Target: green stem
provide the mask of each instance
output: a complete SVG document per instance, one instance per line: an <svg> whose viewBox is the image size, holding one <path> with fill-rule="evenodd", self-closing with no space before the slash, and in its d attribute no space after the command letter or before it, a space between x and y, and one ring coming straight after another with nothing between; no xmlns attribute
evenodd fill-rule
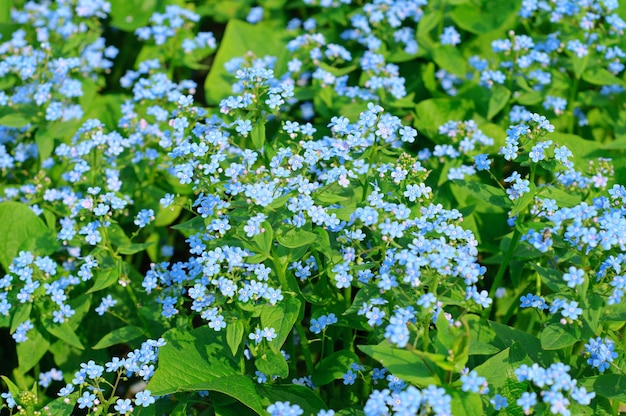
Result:
<svg viewBox="0 0 626 416"><path fill-rule="evenodd" d="M311 351L309 347L309 342L301 322L296 322L295 327L297 332L300 339L300 344L302 348L302 352L305 360L305 363L308 375L311 375L313 372L313 366L311 354Z"/></svg>
<svg viewBox="0 0 626 416"><path fill-rule="evenodd" d="M12 0L3 0L0 4L0 23L9 23L11 22L11 18L10 13L12 5Z"/></svg>
<svg viewBox="0 0 626 416"><path fill-rule="evenodd" d="M511 260L518 242L522 234L516 228L511 239L508 249L501 263L492 285L489 292L489 297L493 299L496 291L500 285L502 281L505 272ZM487 318L492 308L488 308L483 311L483 318Z"/></svg>
<svg viewBox="0 0 626 416"><path fill-rule="evenodd" d="M567 106L567 113L570 118L570 122L568 123L567 130L568 133L573 133L576 122L576 118L573 113L578 89L580 80L578 77L574 77L572 87L571 85Z"/></svg>

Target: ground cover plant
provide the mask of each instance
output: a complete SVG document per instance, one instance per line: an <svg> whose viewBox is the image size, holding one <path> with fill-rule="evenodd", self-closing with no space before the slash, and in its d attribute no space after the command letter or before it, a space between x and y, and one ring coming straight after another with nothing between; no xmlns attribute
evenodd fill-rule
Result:
<svg viewBox="0 0 626 416"><path fill-rule="evenodd" d="M0 1L0 333L2 414L51 415L91 414L178 415L454 415L501 414L618 415L626 402L626 276L626 113L624 109L626 4L613 0L297 0L162 0Z"/></svg>

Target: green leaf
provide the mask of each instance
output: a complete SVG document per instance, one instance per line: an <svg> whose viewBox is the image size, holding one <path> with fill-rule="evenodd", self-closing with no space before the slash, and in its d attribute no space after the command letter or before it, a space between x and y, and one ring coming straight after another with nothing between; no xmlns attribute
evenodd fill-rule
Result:
<svg viewBox="0 0 626 416"><path fill-rule="evenodd" d="M15 399L19 398L21 390L18 386L13 383L9 378L3 375L1 376L0 376L2 379L6 384L9 391L13 397Z"/></svg>
<svg viewBox="0 0 626 416"><path fill-rule="evenodd" d="M506 369L510 367L509 358L510 349L507 348L486 360L486 361L473 369L480 375L486 378L491 386L496 389L503 386L509 376L507 373Z"/></svg>
<svg viewBox="0 0 626 416"><path fill-rule="evenodd" d="M507 104L511 96L511 91L505 87L500 85L494 85L491 91L491 95L489 100L487 118L490 120L502 110Z"/></svg>
<svg viewBox="0 0 626 416"><path fill-rule="evenodd" d="M10 330L11 333L15 332L18 326L24 322L29 319L33 304L29 302L25 303L20 303L12 312L12 316Z"/></svg>
<svg viewBox="0 0 626 416"><path fill-rule="evenodd" d="M542 330L540 335L541 347L546 350L555 350L571 346L578 341L578 337L572 334L570 330L562 325L556 324L550 324Z"/></svg>
<svg viewBox="0 0 626 416"><path fill-rule="evenodd" d="M531 359L540 364L548 362L552 355L548 352L542 352L540 340L531 334L493 321L489 321L489 324L505 347L511 347L517 343L524 346L525 352Z"/></svg>
<svg viewBox="0 0 626 416"><path fill-rule="evenodd" d="M9 201L0 203L0 263L6 271L13 260L18 254L20 249L28 250L29 248L40 249L44 249L34 253L36 255L46 255L40 251L44 251L46 247L37 247L37 240L51 233L44 223L27 205L16 202Z"/></svg>
<svg viewBox="0 0 626 416"><path fill-rule="evenodd" d="M94 285L86 293L92 293L97 291L102 290L118 282L120 276L117 267L112 267L110 268L105 268L98 270L94 271Z"/></svg>
<svg viewBox="0 0 626 416"><path fill-rule="evenodd" d="M464 30L468 31L475 34L483 34L497 30L502 30L512 28L515 24L517 20L516 12L519 6L519 1L479 0L462 4L454 8L450 14L450 16L457 26Z"/></svg>
<svg viewBox="0 0 626 416"><path fill-rule="evenodd" d="M319 227L314 229L315 234L317 234L317 239L313 242L311 247L322 254L328 259L332 259L333 253L329 235L325 229Z"/></svg>
<svg viewBox="0 0 626 416"><path fill-rule="evenodd" d="M4 0L6 1L0 2L0 23L4 24L12 22L11 21L11 8L13 4L12 0Z"/></svg>
<svg viewBox="0 0 626 416"><path fill-rule="evenodd" d="M301 303L299 299L284 292L284 299L280 301L274 306L265 306L262 311L260 317L262 327L274 328L277 335L273 340L269 342L269 346L275 353L279 353L282 346L290 333L293 329L293 326L298 318L300 311Z"/></svg>
<svg viewBox="0 0 626 416"><path fill-rule="evenodd" d="M200 215L185 222L170 227L175 230L192 233L203 231L206 227L204 219Z"/></svg>
<svg viewBox="0 0 626 416"><path fill-rule="evenodd" d="M120 254L126 255L130 255L138 253L155 244L154 242L151 242L147 243L138 243L126 244L119 247L118 246L117 252Z"/></svg>
<svg viewBox="0 0 626 416"><path fill-rule="evenodd" d="M234 357L235 356L243 340L245 330L243 321L237 320L228 324L226 328L226 339L232 353Z"/></svg>
<svg viewBox="0 0 626 416"><path fill-rule="evenodd" d="M438 128L449 120L458 120L460 121L469 119L473 113L474 105L472 101L455 98L435 98L422 101L415 106L416 116L414 125L424 134L436 143L443 142L439 137Z"/></svg>
<svg viewBox="0 0 626 416"><path fill-rule="evenodd" d="M536 187L533 183L529 183L529 192L524 193L522 196L513 201L513 207L510 212L510 215L516 215L520 213L526 209L534 200L537 191Z"/></svg>
<svg viewBox="0 0 626 416"><path fill-rule="evenodd" d="M166 208L161 207L158 211L155 218L154 223L153 223L155 227L161 227L166 226L171 224L179 217L182 210L184 201L187 198L183 198L185 199L179 203L181 204L172 205Z"/></svg>
<svg viewBox="0 0 626 416"><path fill-rule="evenodd" d="M470 195L491 205L506 208L510 208L512 204L505 191L500 188L489 185L479 182L460 180L456 180L455 184L464 188L469 191Z"/></svg>
<svg viewBox="0 0 626 416"><path fill-rule="evenodd" d="M91 348L95 350L102 349L118 344L122 344L138 338L143 335L143 331L141 328L134 326L124 326L116 329L103 336L103 337Z"/></svg>
<svg viewBox="0 0 626 416"><path fill-rule="evenodd" d="M264 221L261 226L265 231L255 235L253 239L256 243L261 251L261 253L269 256L273 247L274 237L274 232L270 222Z"/></svg>
<svg viewBox="0 0 626 416"><path fill-rule="evenodd" d="M282 234L277 234L276 239L278 243L287 248L296 248L300 247L305 246L314 242L318 238L317 234L307 231L299 229L291 229L286 232Z"/></svg>
<svg viewBox="0 0 626 416"><path fill-rule="evenodd" d="M567 207L571 207L578 204L583 200L580 194L571 191L567 192L558 188L545 186L547 187L541 187L537 195L543 198L550 198L555 200L557 204L560 208Z"/></svg>
<svg viewBox="0 0 626 416"><path fill-rule="evenodd" d="M565 282L562 277L562 273L557 270L553 269L545 268L533 263L531 263L533 267L537 272L541 278L541 281L554 292L561 292L567 290L567 286Z"/></svg>
<svg viewBox="0 0 626 416"><path fill-rule="evenodd" d="M433 50L433 59L438 66L458 76L463 77L467 74L467 60L462 55L458 48L451 46L444 45L438 47Z"/></svg>
<svg viewBox="0 0 626 416"><path fill-rule="evenodd" d="M68 344L81 350L85 349L81 342L74 330L72 328L69 322L65 322L61 324L55 323L50 319L45 319L44 322L45 328L47 332L62 340Z"/></svg>
<svg viewBox="0 0 626 416"><path fill-rule="evenodd" d="M138 28L147 25L150 17L156 10L157 0L109 0L111 4L111 26L124 31L133 31Z"/></svg>
<svg viewBox="0 0 626 416"><path fill-rule="evenodd" d="M50 344L47 338L43 336L36 326L35 329L29 331L27 334L28 339L24 342L17 344L17 353L19 365L18 370L23 374L33 368L43 357L47 351Z"/></svg>
<svg viewBox="0 0 626 416"><path fill-rule="evenodd" d="M456 416L471 416L483 414L483 404L480 395L476 393L470 393L461 391L457 389L448 391L452 398L451 406L452 412L450 413Z"/></svg>
<svg viewBox="0 0 626 416"><path fill-rule="evenodd" d="M256 126L252 129L251 133L251 137L252 143L255 149L261 150L265 144L266 140L266 131L264 121L257 121Z"/></svg>
<svg viewBox="0 0 626 416"><path fill-rule="evenodd" d="M337 379L341 379L343 375L348 371L353 363L360 363L360 359L354 352L347 350L341 350L335 352L328 356L318 363L312 375L313 383L317 386L322 386L330 383Z"/></svg>
<svg viewBox="0 0 626 416"><path fill-rule="evenodd" d="M607 374L605 375L599 375L596 379L593 385L593 390L599 395L604 397L622 402L626 402L626 376L621 374Z"/></svg>
<svg viewBox="0 0 626 416"><path fill-rule="evenodd" d="M13 112L13 113L0 116L0 126L10 127L17 128L21 128L27 125L31 121L22 114Z"/></svg>
<svg viewBox="0 0 626 416"><path fill-rule="evenodd" d="M586 69L582 76L583 80L592 84L601 86L618 84L619 85L626 86L626 82L620 78L617 77L604 68L596 66Z"/></svg>
<svg viewBox="0 0 626 416"><path fill-rule="evenodd" d="M269 376L277 376L285 379L289 373L289 367L284 357L281 352L275 352L270 349L266 349L263 353L256 357L255 364L259 371Z"/></svg>
<svg viewBox="0 0 626 416"><path fill-rule="evenodd" d="M225 70L224 64L235 57L245 56L251 50L258 58L267 55L280 57L275 70L280 74L281 63L287 56L286 43L285 38L287 33L283 30L278 30L264 21L254 25L232 18L228 23L210 72L205 82L206 99L209 104L217 105L219 101L232 93L231 82L234 77Z"/></svg>
<svg viewBox="0 0 626 416"><path fill-rule="evenodd" d="M571 58L575 76L578 79L580 79L587 66L588 61L589 59L589 55L586 55L581 58L577 56L573 55L572 54Z"/></svg>
<svg viewBox="0 0 626 416"><path fill-rule="evenodd" d="M389 372L408 382L420 387L424 387L438 382L429 368L418 355L410 351L394 347L394 346L386 340L377 345L363 345L357 346L360 350L380 363L387 368Z"/></svg>
<svg viewBox="0 0 626 416"><path fill-rule="evenodd" d="M79 392L77 391L66 397L59 397L45 404L49 415L69 416L73 414L74 406L79 396Z"/></svg>
<svg viewBox="0 0 626 416"><path fill-rule="evenodd" d="M470 330L469 333L469 344L468 355L492 355L500 352L500 349L494 345L497 337L494 331L489 326L487 320L481 319L478 315L468 314L466 318Z"/></svg>
<svg viewBox="0 0 626 416"><path fill-rule="evenodd" d="M265 398L270 403L274 403L278 401L286 402L287 401L293 404L298 404L302 409L304 415L316 415L321 409L326 410L327 408L324 402L315 391L303 386L291 384L278 385L262 384L255 386L260 396Z"/></svg>
<svg viewBox="0 0 626 416"><path fill-rule="evenodd" d="M48 135L46 130L38 129L35 135L35 142L37 145L40 161L42 162L52 155L52 153L55 147L55 143L54 138Z"/></svg>
<svg viewBox="0 0 626 416"><path fill-rule="evenodd" d="M173 394L177 392L207 390L217 391L233 397L259 414L264 414L267 403L257 392L255 384L250 377L242 375L243 367L243 355L233 358L226 341L224 332L217 332L205 326L192 330L172 329L164 334L166 345L159 350L159 365L147 387L155 395Z"/></svg>

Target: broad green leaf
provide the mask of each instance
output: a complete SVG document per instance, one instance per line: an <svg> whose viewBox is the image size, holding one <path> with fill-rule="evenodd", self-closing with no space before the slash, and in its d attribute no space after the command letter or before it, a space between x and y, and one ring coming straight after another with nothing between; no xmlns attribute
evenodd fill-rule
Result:
<svg viewBox="0 0 626 416"><path fill-rule="evenodd" d="M558 293L559 292L567 290L567 285L562 277L562 273L557 270L543 267L533 263L532 266L537 272L541 278L542 282L553 291Z"/></svg>
<svg viewBox="0 0 626 416"><path fill-rule="evenodd" d="M20 128L25 126L31 121L23 115L16 112L0 116L0 126Z"/></svg>
<svg viewBox="0 0 626 416"><path fill-rule="evenodd" d="M143 251L154 244L156 244L152 242L148 242L150 243L137 243L127 244L120 246L117 250L119 254L128 255L136 254L137 253Z"/></svg>
<svg viewBox="0 0 626 416"><path fill-rule="evenodd" d="M389 372L408 382L420 387L424 387L430 384L438 383L430 369L419 356L410 351L395 347L386 340L377 345L361 345L357 347L366 354L374 359L387 368Z"/></svg>
<svg viewBox="0 0 626 416"><path fill-rule="evenodd" d="M205 82L206 99L209 104L216 105L222 99L232 94L231 88L233 76L226 71L224 64L233 58L243 56L251 51L258 57L269 55L279 57L277 73L280 73L281 57L287 57L285 38L286 32L274 28L263 22L254 25L232 18L228 23L210 72Z"/></svg>
<svg viewBox="0 0 626 416"><path fill-rule="evenodd" d="M156 215L154 222L154 227L161 227L166 226L171 224L179 217L183 207L184 201L186 201L186 198L179 203L181 204L172 205L166 208L160 207Z"/></svg>
<svg viewBox="0 0 626 416"><path fill-rule="evenodd" d="M486 360L486 361L473 369L480 375L486 378L491 386L496 389L503 386L510 374L508 374L506 369L510 368L509 355L511 349L507 348Z"/></svg>
<svg viewBox="0 0 626 416"><path fill-rule="evenodd" d="M589 54L582 57L580 57L573 55L572 54L571 59L574 71L574 74L577 79L580 79L586 68L588 63L589 58Z"/></svg>
<svg viewBox="0 0 626 416"><path fill-rule="evenodd" d="M513 201L513 206L510 212L510 215L516 215L524 211L534 200L536 193L536 187L533 183L529 183L529 191L525 193L520 197Z"/></svg>
<svg viewBox="0 0 626 416"><path fill-rule="evenodd" d="M116 266L109 268L105 268L98 270L94 271L94 283L92 287L86 293L92 293L97 291L102 290L116 283L120 279L119 272Z"/></svg>
<svg viewBox="0 0 626 416"><path fill-rule="evenodd" d="M504 208L510 208L512 204L505 191L500 188L489 185L479 182L461 180L457 180L454 184L465 188L470 194L472 196L483 201L488 204Z"/></svg>
<svg viewBox="0 0 626 416"><path fill-rule="evenodd" d="M133 31L138 28L147 25L150 17L156 10L157 0L109 0L111 4L111 26L124 31Z"/></svg>
<svg viewBox="0 0 626 416"><path fill-rule="evenodd" d="M528 356L536 362L542 364L549 361L552 354L542 350L540 340L531 334L493 321L489 321L489 324L505 347L511 347L516 343L524 346L525 352Z"/></svg>
<svg viewBox="0 0 626 416"><path fill-rule="evenodd" d="M293 328L293 326L298 318L300 311L301 303L299 299L284 292L284 299L280 301L274 306L268 305L264 307L260 315L261 325L264 327L274 328L277 335L273 340L269 342L269 346L275 353L279 353L282 346Z"/></svg>
<svg viewBox="0 0 626 416"><path fill-rule="evenodd" d="M626 86L626 82L620 78L617 77L604 68L596 66L585 70L582 76L583 80L592 84L601 86L618 84L619 85Z"/></svg>
<svg viewBox="0 0 626 416"><path fill-rule="evenodd" d="M24 342L17 344L17 353L19 365L18 369L21 373L25 373L34 367L43 357L47 351L50 344L47 338L46 339L36 327L28 332L27 335L28 339Z"/></svg>
<svg viewBox="0 0 626 416"><path fill-rule="evenodd" d="M357 313L364 303L375 297L380 294L380 289L372 285L366 285L361 288L357 292L351 305L342 315Z"/></svg>
<svg viewBox="0 0 626 416"><path fill-rule="evenodd" d="M266 230L256 235L252 238L256 243L261 251L261 253L269 256L273 247L274 237L274 232L270 222L264 221L261 226Z"/></svg>
<svg viewBox="0 0 626 416"><path fill-rule="evenodd" d="M315 370L312 375L313 383L317 386L322 386L341 378L350 368L353 363L360 363L360 359L354 352L347 350L341 350L335 352L328 356L318 363Z"/></svg>
<svg viewBox="0 0 626 416"><path fill-rule="evenodd" d="M6 0L2 2L0 2L0 23L4 24L12 22L11 21L11 14L12 0Z"/></svg>
<svg viewBox="0 0 626 416"><path fill-rule="evenodd" d="M245 328L242 320L237 320L228 324L226 328L226 339L231 351L234 357L236 355L238 350L243 341Z"/></svg>
<svg viewBox="0 0 626 416"><path fill-rule="evenodd" d="M251 132L251 137L252 143L255 149L260 150L262 149L266 142L266 134L265 123L259 120L254 127Z"/></svg>
<svg viewBox="0 0 626 416"><path fill-rule="evenodd" d="M451 120L455 120L462 121L471 118L474 107L473 101L455 98L435 98L422 101L415 106L416 116L414 125L424 134L436 143L444 142L439 138L438 130L441 125Z"/></svg>
<svg viewBox="0 0 626 416"><path fill-rule="evenodd" d="M303 415L316 415L321 409L326 410L327 408L325 403L315 391L303 386L291 384L258 384L256 387L259 395L270 403L274 403L278 401L286 402L287 401L293 404L297 404L303 409Z"/></svg>
<svg viewBox="0 0 626 416"><path fill-rule="evenodd" d="M47 134L47 130L38 129L35 135L35 142L37 146L38 151L40 160L42 162L52 155L52 153L55 147L55 142L54 138Z"/></svg>
<svg viewBox="0 0 626 416"><path fill-rule="evenodd" d="M505 87L500 85L494 85L491 91L491 95L489 100L487 118L490 120L502 110L507 104L511 96L511 91Z"/></svg>
<svg viewBox="0 0 626 416"><path fill-rule="evenodd" d="M572 334L573 330L569 330L562 325L556 324L550 324L542 330L540 335L541 347L546 350L555 350L571 346L578 341L578 337Z"/></svg>
<svg viewBox="0 0 626 416"><path fill-rule="evenodd" d="M206 227L204 219L200 215L185 222L172 226L171 228L178 231L190 233L195 233L201 231L203 231Z"/></svg>
<svg viewBox="0 0 626 416"><path fill-rule="evenodd" d="M451 407L453 416L471 416L483 414L483 404L480 395L476 393L464 392L458 389L451 389L449 392L452 398Z"/></svg>
<svg viewBox="0 0 626 416"><path fill-rule="evenodd" d="M318 238L317 234L307 231L299 229L291 229L282 234L276 234L276 239L278 243L287 248L296 248L300 247L305 246L314 242Z"/></svg>
<svg viewBox="0 0 626 416"><path fill-rule="evenodd" d="M68 344L81 350L85 349L75 331L72 328L69 322L65 322L61 324L55 323L50 319L45 319L44 322L45 328L47 332L62 340Z"/></svg>
<svg viewBox="0 0 626 416"><path fill-rule="evenodd" d="M576 192L568 191L561 190L561 189L549 186L539 188L539 192L536 194L541 198L550 198L555 200L557 204L560 208L567 207L571 207L579 204L582 200L582 196Z"/></svg>
<svg viewBox="0 0 626 416"><path fill-rule="evenodd" d="M79 397L79 393L80 392L76 391L66 397L59 397L47 403L46 407L50 415L68 416L72 415L76 401Z"/></svg>
<svg viewBox="0 0 626 416"><path fill-rule="evenodd" d="M487 320L482 319L476 315L468 314L466 318L470 329L469 336L469 344L468 355L492 355L497 353L501 350L494 345L497 337L495 331L489 327Z"/></svg>
<svg viewBox="0 0 626 416"><path fill-rule="evenodd" d="M204 325L191 331L174 328L163 335L166 345L159 350L159 366L147 387L155 396L187 391L210 390L221 392L238 400L259 414L263 414L268 403L257 393L254 383L250 377L242 375L243 355L233 358L226 341L224 331L217 332Z"/></svg>
<svg viewBox="0 0 626 416"><path fill-rule="evenodd" d="M312 244L312 248L323 254L323 255L331 260L333 253L329 236L328 231L320 227L314 228L314 233L317 234L317 238Z"/></svg>
<svg viewBox="0 0 626 416"><path fill-rule="evenodd" d="M463 77L467 74L467 60L462 55L458 48L451 46L444 46L446 45L437 47L433 51L433 59L438 66L458 76Z"/></svg>
<svg viewBox="0 0 626 416"><path fill-rule="evenodd" d="M598 151L602 149L602 144L589 140L587 140L577 135L554 132L546 134L544 138L547 140L552 140L555 145L565 145L571 150L573 150L573 157L572 159L577 169L587 169L588 160L598 156L594 156Z"/></svg>
<svg viewBox="0 0 626 416"><path fill-rule="evenodd" d="M18 305L14 305L11 311L12 313L11 323L10 330L11 333L15 332L18 326L24 322L29 319L33 304L29 302L24 303L19 303Z"/></svg>
<svg viewBox="0 0 626 416"><path fill-rule="evenodd" d="M604 397L622 402L626 402L626 375L620 374L606 374L604 375L599 375L595 380L593 386L593 390L599 395Z"/></svg>
<svg viewBox="0 0 626 416"><path fill-rule="evenodd" d="M510 1L492 0L480 0L469 3L465 3L458 6L453 9L450 15L456 25L462 29L475 34L483 34L497 30L505 30L513 27L517 21L517 12L520 2L511 0Z"/></svg>
<svg viewBox="0 0 626 416"><path fill-rule="evenodd" d="M27 205L16 202L9 201L0 203L0 264L6 271L13 260L18 254L20 249L26 250L39 248L36 242L40 239L51 233L44 223ZM35 252L34 255L43 255L50 254L49 252Z"/></svg>
<svg viewBox="0 0 626 416"><path fill-rule="evenodd" d="M255 360L255 365L259 371L269 376L277 376L285 379L289 373L289 367L284 357L281 352L275 352L270 349L267 349L259 355Z"/></svg>
<svg viewBox="0 0 626 416"><path fill-rule="evenodd" d="M9 391L13 397L14 399L19 398L21 390L18 386L13 383L9 378L3 375L1 376L0 376L2 379L6 384Z"/></svg>
<svg viewBox="0 0 626 416"><path fill-rule="evenodd" d="M138 338L143 335L143 331L141 328L133 326L124 326L116 329L103 336L103 337L91 348L95 350L102 349L118 344L122 344Z"/></svg>
<svg viewBox="0 0 626 416"><path fill-rule="evenodd" d="M131 244L131 240L129 238L126 234L125 230L118 224L112 222L107 228L107 234L110 241L112 245L117 247L126 245Z"/></svg>

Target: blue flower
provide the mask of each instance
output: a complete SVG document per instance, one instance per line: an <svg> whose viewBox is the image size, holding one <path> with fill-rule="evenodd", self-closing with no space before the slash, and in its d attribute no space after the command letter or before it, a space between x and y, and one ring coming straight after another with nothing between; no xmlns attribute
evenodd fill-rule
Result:
<svg viewBox="0 0 626 416"><path fill-rule="evenodd" d="M530 414L531 409L537 404L537 394L533 392L529 393L530 392L524 392L520 398L515 403L522 408L526 414Z"/></svg>
<svg viewBox="0 0 626 416"><path fill-rule="evenodd" d="M440 37L440 43L443 45L458 45L461 41L460 35L457 31L453 26L449 26L444 28L443 32Z"/></svg>
<svg viewBox="0 0 626 416"><path fill-rule="evenodd" d="M94 401L96 400L96 395L87 391L85 391L82 396L77 399L77 402L79 406L79 409L90 408L94 405Z"/></svg>
<svg viewBox="0 0 626 416"><path fill-rule="evenodd" d="M133 411L133 407L130 399L118 399L115 404L114 409L118 411L121 414L125 414Z"/></svg>
<svg viewBox="0 0 626 416"><path fill-rule="evenodd" d="M356 374L350 369L346 373L342 375L344 385L353 385L356 379Z"/></svg>
<svg viewBox="0 0 626 416"><path fill-rule="evenodd" d="M155 398L151 395L151 391L149 390L145 390L137 393L135 397L135 405L137 406L148 407L151 405L155 403Z"/></svg>

